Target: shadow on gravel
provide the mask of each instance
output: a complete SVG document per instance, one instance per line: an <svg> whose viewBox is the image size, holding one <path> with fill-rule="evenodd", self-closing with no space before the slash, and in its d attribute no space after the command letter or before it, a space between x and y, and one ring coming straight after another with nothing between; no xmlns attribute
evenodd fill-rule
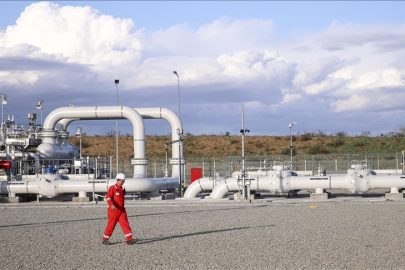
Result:
<svg viewBox="0 0 405 270"><path fill-rule="evenodd" d="M77 220L54 221L50 222L34 223L20 224L8 225L0 226L0 228L20 227L31 226L41 225L41 226L45 225L58 224L70 223L75 222L84 222L91 221L104 220L107 222L108 217L107 216L100 218L85 219ZM243 208L226 208L224 209L212 209L208 210L188 211L183 211L164 213L143 214L139 215L128 215L128 218L140 217L157 216L176 214L180 214L198 212L198 213L202 212L219 211L232 210L241 209Z"/></svg>
<svg viewBox="0 0 405 270"><path fill-rule="evenodd" d="M268 227L272 227L276 225L266 225L266 226L246 227L244 227L229 229L216 230L201 232L186 234L171 236L154 238L141 240L137 243L140 244L146 244L161 241L186 237L190 237L198 235L204 235L214 233L226 232L231 231L236 231L246 229L261 228Z"/></svg>

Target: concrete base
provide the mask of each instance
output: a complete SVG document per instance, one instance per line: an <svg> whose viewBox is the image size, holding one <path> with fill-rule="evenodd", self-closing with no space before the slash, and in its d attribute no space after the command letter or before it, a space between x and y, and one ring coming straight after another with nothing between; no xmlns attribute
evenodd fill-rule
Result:
<svg viewBox="0 0 405 270"><path fill-rule="evenodd" d="M90 202L90 197L72 197L72 202Z"/></svg>
<svg viewBox="0 0 405 270"><path fill-rule="evenodd" d="M12 198L6 197L2 197L1 200L2 203L19 203L24 201L26 200L22 200L24 199L19 197Z"/></svg>
<svg viewBox="0 0 405 270"><path fill-rule="evenodd" d="M385 193L385 198L389 199L393 199L404 198L404 193Z"/></svg>
<svg viewBox="0 0 405 270"><path fill-rule="evenodd" d="M311 193L310 195L310 199L327 199L329 198L329 194L327 193L319 194L315 193Z"/></svg>
<svg viewBox="0 0 405 270"><path fill-rule="evenodd" d="M189 198L181 197L179 198L175 198L175 200L182 200L189 201L187 200L194 201L192 200L197 201L201 201L199 200L203 199L203 197L199 197Z"/></svg>

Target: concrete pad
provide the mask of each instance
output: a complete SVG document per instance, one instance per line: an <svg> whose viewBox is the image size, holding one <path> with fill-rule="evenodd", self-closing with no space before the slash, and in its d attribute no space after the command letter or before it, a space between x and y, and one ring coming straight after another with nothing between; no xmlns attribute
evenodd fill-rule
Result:
<svg viewBox="0 0 405 270"><path fill-rule="evenodd" d="M72 202L90 202L90 197L72 197Z"/></svg>
<svg viewBox="0 0 405 270"><path fill-rule="evenodd" d="M390 199L395 199L404 198L404 194L402 193L385 193L385 198Z"/></svg>
<svg viewBox="0 0 405 270"><path fill-rule="evenodd" d="M17 197L11 198L7 197L3 197L2 199L1 197L1 202L4 203L18 203L26 201L22 199L23 198Z"/></svg>
<svg viewBox="0 0 405 270"><path fill-rule="evenodd" d="M191 201L195 200L198 201L204 198L202 197L197 197L189 198L182 197L178 198L175 198L175 200L180 200Z"/></svg>
<svg viewBox="0 0 405 270"><path fill-rule="evenodd" d="M325 200L329 198L329 194L327 193L319 194L315 193L311 193L310 195L310 199L325 199Z"/></svg>

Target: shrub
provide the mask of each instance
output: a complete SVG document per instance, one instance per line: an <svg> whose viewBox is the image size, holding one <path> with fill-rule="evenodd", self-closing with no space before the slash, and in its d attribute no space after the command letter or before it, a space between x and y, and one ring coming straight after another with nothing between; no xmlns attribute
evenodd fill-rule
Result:
<svg viewBox="0 0 405 270"><path fill-rule="evenodd" d="M325 133L322 131L318 129L318 130L315 134L315 136L320 137L326 137L327 136L326 133Z"/></svg>
<svg viewBox="0 0 405 270"><path fill-rule="evenodd" d="M355 141L354 144L354 146L359 147L364 147L366 144L364 142L360 141Z"/></svg>
<svg viewBox="0 0 405 270"><path fill-rule="evenodd" d="M348 137L348 133L344 131L335 131L331 133L330 137Z"/></svg>
<svg viewBox="0 0 405 270"><path fill-rule="evenodd" d="M342 138L340 138L338 137L328 144L328 146L334 147L338 147L343 145L345 142L346 141Z"/></svg>
<svg viewBox="0 0 405 270"><path fill-rule="evenodd" d="M304 134L300 137L301 142L302 141L308 141L312 139L312 136L308 133Z"/></svg>
<svg viewBox="0 0 405 270"><path fill-rule="evenodd" d="M281 155L290 155L291 153L290 148L285 148L281 151ZM292 153L293 156L296 155L296 150L294 147Z"/></svg>
<svg viewBox="0 0 405 270"><path fill-rule="evenodd" d="M308 154L312 155L321 154L329 154L329 152L323 145L319 144L315 144L315 145L310 146L308 150Z"/></svg>

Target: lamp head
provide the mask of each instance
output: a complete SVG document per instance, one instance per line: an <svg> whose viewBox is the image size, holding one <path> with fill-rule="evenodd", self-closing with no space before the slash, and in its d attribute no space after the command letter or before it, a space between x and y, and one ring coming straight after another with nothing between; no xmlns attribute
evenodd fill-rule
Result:
<svg viewBox="0 0 405 270"><path fill-rule="evenodd" d="M119 80L117 78L115 81L115 84L119 84Z"/></svg>
<svg viewBox="0 0 405 270"><path fill-rule="evenodd" d="M0 95L2 99L2 104L4 104L4 105L8 103L7 98L6 100L7 96L6 94L2 94Z"/></svg>
<svg viewBox="0 0 405 270"><path fill-rule="evenodd" d="M178 76L177 71L173 71L174 74L178 77L179 77L179 74Z"/></svg>
<svg viewBox="0 0 405 270"><path fill-rule="evenodd" d="M82 137L83 136L82 131L82 127L76 127L76 132L75 137Z"/></svg>
<svg viewBox="0 0 405 270"><path fill-rule="evenodd" d="M42 109L43 105L44 100L43 102L43 100L39 100L36 105L37 110L38 109Z"/></svg>
<svg viewBox="0 0 405 270"><path fill-rule="evenodd" d="M292 122L289 124L289 128L290 128L296 124L298 123L296 122Z"/></svg>

